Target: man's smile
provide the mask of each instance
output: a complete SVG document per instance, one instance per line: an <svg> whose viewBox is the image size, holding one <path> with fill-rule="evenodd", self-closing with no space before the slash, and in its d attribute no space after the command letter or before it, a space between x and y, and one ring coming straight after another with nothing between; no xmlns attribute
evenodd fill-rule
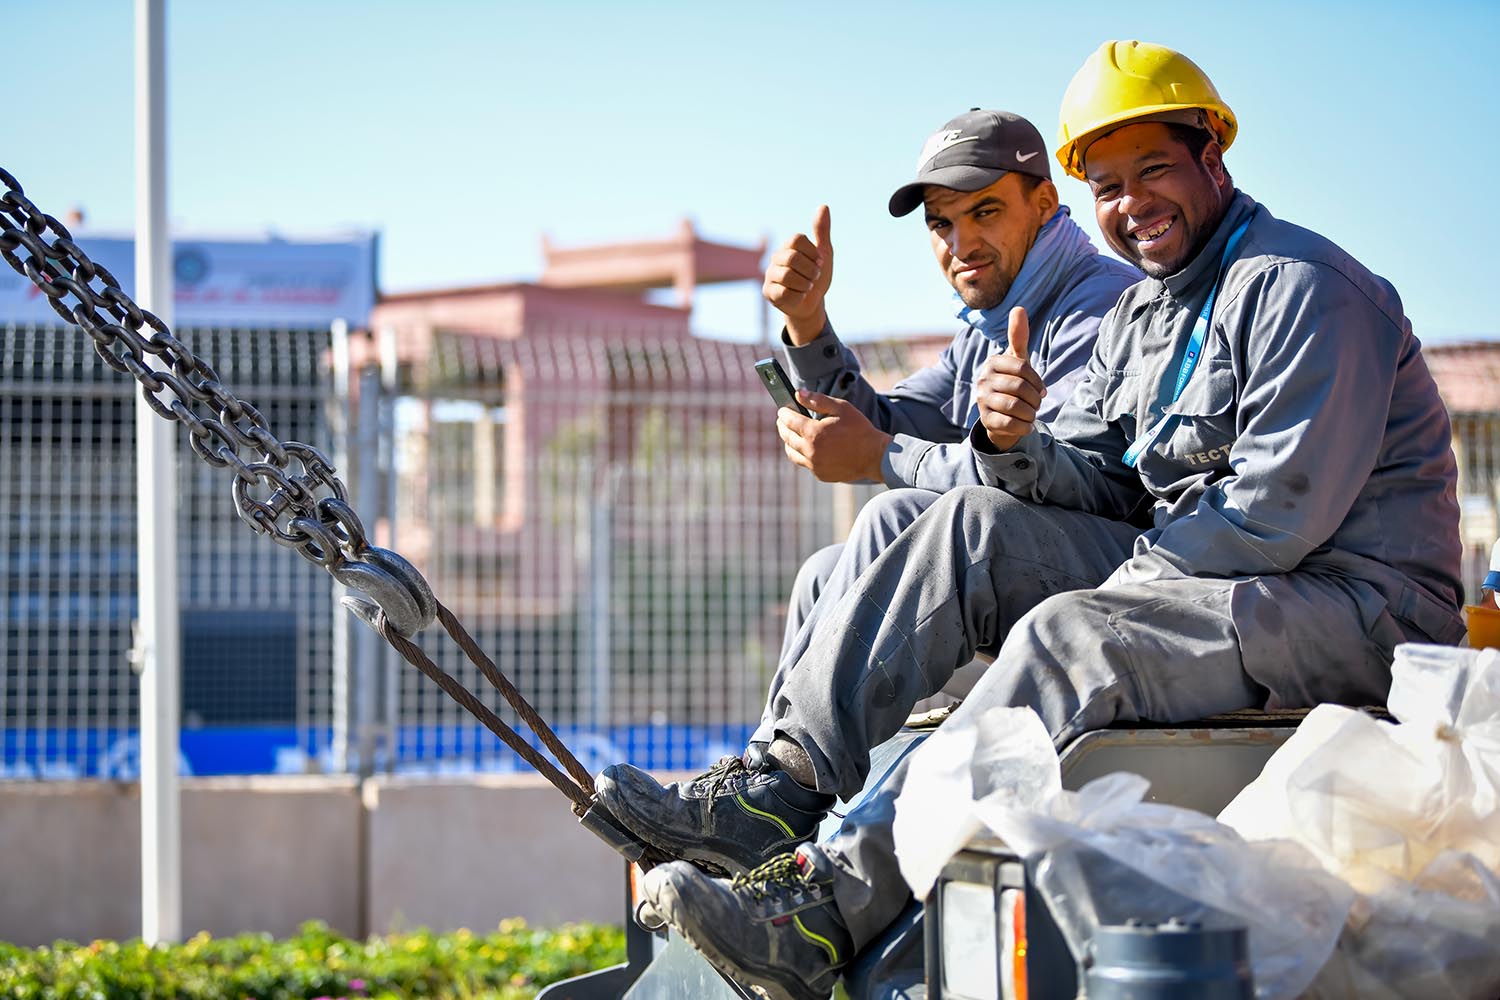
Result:
<svg viewBox="0 0 1500 1000"><path fill-rule="evenodd" d="M1143 251L1147 251L1155 247L1162 238L1172 231L1175 225L1175 218L1169 217L1136 227L1130 234L1131 238L1135 240L1139 249Z"/></svg>

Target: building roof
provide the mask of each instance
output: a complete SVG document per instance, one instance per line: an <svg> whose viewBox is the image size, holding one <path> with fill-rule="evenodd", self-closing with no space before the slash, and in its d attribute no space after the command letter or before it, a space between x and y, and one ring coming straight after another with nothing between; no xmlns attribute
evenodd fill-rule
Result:
<svg viewBox="0 0 1500 1000"><path fill-rule="evenodd" d="M1424 345L1423 354L1450 412L1456 414L1491 414L1500 412L1500 341L1469 341L1463 342Z"/></svg>
<svg viewBox="0 0 1500 1000"><path fill-rule="evenodd" d="M563 332L588 333L604 337L633 335L676 338L690 336L691 310L657 304L617 292L594 289L557 289L522 282L407 292L382 296L371 313L371 326L399 328L403 352L421 357L434 330L467 332L509 339L527 335L545 337Z"/></svg>
<svg viewBox="0 0 1500 1000"><path fill-rule="evenodd" d="M640 294L649 289L676 288L679 306L691 306L693 290L698 285L747 280L760 281L763 273L762 259L766 248L764 239L754 246L739 246L705 240L698 236L691 220L684 219L673 236L663 239L592 245L569 248L557 247L544 235L541 243L545 264L538 283L551 287L609 289Z"/></svg>
<svg viewBox="0 0 1500 1000"><path fill-rule="evenodd" d="M646 302L622 295L617 291L588 287L561 289L525 281L512 281L489 284L458 286L380 294L379 305L396 305L445 301L485 299L496 300L515 297L532 302L559 303L563 302L582 303L610 312L618 311L623 306L651 315L681 317L687 311L679 307Z"/></svg>

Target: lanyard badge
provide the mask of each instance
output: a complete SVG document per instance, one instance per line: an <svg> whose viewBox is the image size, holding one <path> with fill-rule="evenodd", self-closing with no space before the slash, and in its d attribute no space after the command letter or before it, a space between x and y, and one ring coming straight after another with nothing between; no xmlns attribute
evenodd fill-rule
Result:
<svg viewBox="0 0 1500 1000"><path fill-rule="evenodd" d="M1159 420L1134 440L1121 458L1131 468L1136 466L1141 455L1177 424L1180 415L1171 409L1178 401L1196 367L1204 345L1217 293L1233 253L1251 220L1247 219L1237 227L1226 243L1215 282L1196 320L1177 376L1172 395Z"/></svg>

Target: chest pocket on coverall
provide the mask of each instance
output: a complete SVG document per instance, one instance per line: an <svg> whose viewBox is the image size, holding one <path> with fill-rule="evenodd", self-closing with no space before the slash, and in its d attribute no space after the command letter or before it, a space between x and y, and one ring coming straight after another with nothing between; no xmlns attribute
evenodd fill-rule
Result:
<svg viewBox="0 0 1500 1000"><path fill-rule="evenodd" d="M1135 370L1113 368L1108 371L1104 394L1098 404L1100 416L1108 423L1120 427L1127 439L1133 439L1140 429L1136 423L1137 410L1141 401L1140 377Z"/></svg>
<svg viewBox="0 0 1500 1000"><path fill-rule="evenodd" d="M1152 451L1171 462L1196 472L1228 469L1230 452L1236 436L1238 390L1231 362L1227 359L1206 359L1190 379L1178 401L1170 409L1179 415L1176 426L1158 440Z"/></svg>

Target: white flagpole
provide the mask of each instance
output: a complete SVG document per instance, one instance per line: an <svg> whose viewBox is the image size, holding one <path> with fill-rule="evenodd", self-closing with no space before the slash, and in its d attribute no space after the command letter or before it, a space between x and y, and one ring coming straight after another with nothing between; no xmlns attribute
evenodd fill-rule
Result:
<svg viewBox="0 0 1500 1000"><path fill-rule="evenodd" d="M136 652L140 669L140 742L142 939L149 944L182 939L178 750L180 702L180 626L177 553L177 485L174 424L155 415L140 396L136 398L138 625ZM165 35L165 0L135 0L136 301L171 326L173 289L166 202Z"/></svg>

